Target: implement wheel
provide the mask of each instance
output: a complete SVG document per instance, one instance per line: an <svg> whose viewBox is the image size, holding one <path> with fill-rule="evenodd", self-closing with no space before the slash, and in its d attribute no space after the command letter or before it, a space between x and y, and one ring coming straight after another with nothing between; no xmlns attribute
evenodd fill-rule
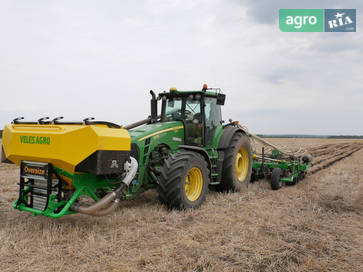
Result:
<svg viewBox="0 0 363 272"><path fill-rule="evenodd" d="M225 158L223 163L222 178L219 187L220 191L240 191L244 188L247 188L251 178L252 168L252 154L249 137L247 135L240 133L236 133L232 138L228 148L225 152Z"/></svg>
<svg viewBox="0 0 363 272"><path fill-rule="evenodd" d="M297 184L297 182L298 184L300 180L300 176L293 178L293 181L291 182L285 182L285 185L288 186L293 186Z"/></svg>
<svg viewBox="0 0 363 272"><path fill-rule="evenodd" d="M205 199L208 190L209 180L209 171L207 163L203 157L197 153L188 151L183 152L178 152L171 155L165 162L161 170L161 173L159 177L159 187L158 185L159 200L169 208L184 209L199 207Z"/></svg>
<svg viewBox="0 0 363 272"><path fill-rule="evenodd" d="M275 168L272 170L271 177L271 186L272 190L277 190L281 188L282 186L282 181L280 180L281 178L282 170L279 168Z"/></svg>

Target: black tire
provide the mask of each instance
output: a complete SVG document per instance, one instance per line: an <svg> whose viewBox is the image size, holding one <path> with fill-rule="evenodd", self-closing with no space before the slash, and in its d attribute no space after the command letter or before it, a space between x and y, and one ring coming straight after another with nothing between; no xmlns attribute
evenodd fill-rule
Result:
<svg viewBox="0 0 363 272"><path fill-rule="evenodd" d="M289 185L291 185L292 186L297 184L301 181L306 177L306 173L305 171L301 171L298 175L298 176L294 178L292 182L288 182L284 184Z"/></svg>
<svg viewBox="0 0 363 272"><path fill-rule="evenodd" d="M312 162L312 155L308 153L309 154L305 154L302 159L304 163L307 163L305 164L310 163Z"/></svg>
<svg viewBox="0 0 363 272"><path fill-rule="evenodd" d="M275 168L272 170L271 177L271 186L272 190L277 190L281 188L282 186L282 181L280 180L281 178L282 170L279 168Z"/></svg>
<svg viewBox="0 0 363 272"><path fill-rule="evenodd" d="M251 178L253 160L252 162L252 153L250 141L248 136L244 134L240 133L233 134L233 136L229 145L228 149L225 150L225 156L223 166L221 182L217 188L221 191L240 191L247 188ZM243 164L242 174L238 175L237 171L237 167L240 163ZM244 156L238 156L239 152L243 152Z"/></svg>
<svg viewBox="0 0 363 272"><path fill-rule="evenodd" d="M305 178L307 174L307 172L305 171L301 171L298 177L299 181L302 181L304 178L305 180Z"/></svg>
<svg viewBox="0 0 363 272"><path fill-rule="evenodd" d="M206 197L208 191L209 179L209 171L207 163L201 155L197 153L189 151L184 151L171 154L164 164L161 169L161 173L159 177L159 187L158 185L159 200L170 209L180 209L180 210L193 208L197 208L202 204ZM200 184L194 195L190 195L187 186L188 186L187 182L190 182L191 175L196 176L199 181L194 181ZM200 186L202 186L201 191Z"/></svg>

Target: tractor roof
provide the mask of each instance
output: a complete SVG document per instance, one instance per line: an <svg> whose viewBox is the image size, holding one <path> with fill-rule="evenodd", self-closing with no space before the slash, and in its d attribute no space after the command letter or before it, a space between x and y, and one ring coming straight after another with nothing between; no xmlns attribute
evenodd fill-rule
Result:
<svg viewBox="0 0 363 272"><path fill-rule="evenodd" d="M201 94L209 96L217 97L221 92L221 89L219 88L208 88L206 84L204 84L202 89L200 90L177 90L177 88L173 87L167 92L168 91L165 91L159 94L159 96L164 96L162 95L171 96L186 96L192 94Z"/></svg>
<svg viewBox="0 0 363 272"><path fill-rule="evenodd" d="M182 97L186 97L192 95L192 96L200 94L202 98L202 96L213 97L217 99L217 104L220 105L224 105L225 99L225 94L222 94L220 88L208 88L206 84L204 84L202 90L188 90L180 91L175 88L170 88L169 92L163 91L165 92L159 93L159 98L164 98L162 97L169 98Z"/></svg>

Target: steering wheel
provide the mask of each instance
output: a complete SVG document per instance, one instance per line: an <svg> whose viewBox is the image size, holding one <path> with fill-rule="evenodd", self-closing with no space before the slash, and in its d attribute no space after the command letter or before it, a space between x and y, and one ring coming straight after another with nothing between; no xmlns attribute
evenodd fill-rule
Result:
<svg viewBox="0 0 363 272"><path fill-rule="evenodd" d="M170 119L171 120L177 119L181 119L181 110L179 109L180 110L176 110L169 112L166 114L166 118Z"/></svg>
<svg viewBox="0 0 363 272"><path fill-rule="evenodd" d="M192 120L194 115L191 111L187 110L185 110L185 119L188 120Z"/></svg>
<svg viewBox="0 0 363 272"><path fill-rule="evenodd" d="M178 110L167 113L166 116L169 119L182 119L181 109L178 109ZM185 115L185 119L190 120L192 120L194 115L193 114L191 111L187 110L184 111Z"/></svg>

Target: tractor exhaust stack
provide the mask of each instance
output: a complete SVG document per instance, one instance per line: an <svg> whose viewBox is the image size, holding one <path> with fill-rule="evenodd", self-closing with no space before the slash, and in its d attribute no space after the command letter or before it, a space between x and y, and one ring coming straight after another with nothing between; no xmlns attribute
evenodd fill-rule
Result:
<svg viewBox="0 0 363 272"><path fill-rule="evenodd" d="M157 98L155 93L153 92L155 91L150 90L150 93L152 97L150 101L151 109L151 116L150 116L147 118L130 124L125 126L123 126L123 128L128 130L142 125L150 123L155 123L160 117L161 119L161 115L158 116L157 114L158 110L157 103Z"/></svg>
<svg viewBox="0 0 363 272"><path fill-rule="evenodd" d="M153 123L157 121L157 102L156 93L155 95L154 91L150 90L150 93L152 97L151 102L151 123Z"/></svg>

